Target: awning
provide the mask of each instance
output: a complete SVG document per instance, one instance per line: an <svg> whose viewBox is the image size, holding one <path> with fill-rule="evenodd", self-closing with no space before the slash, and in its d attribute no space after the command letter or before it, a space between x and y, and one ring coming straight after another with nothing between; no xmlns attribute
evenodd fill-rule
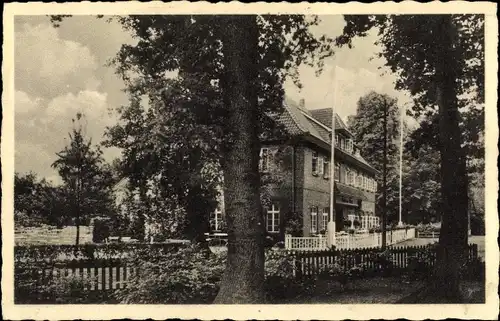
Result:
<svg viewBox="0 0 500 321"><path fill-rule="evenodd" d="M336 190L336 192L337 192L342 196L350 197L355 199L364 201L368 200L368 199L362 191L352 187L336 182L335 184Z"/></svg>

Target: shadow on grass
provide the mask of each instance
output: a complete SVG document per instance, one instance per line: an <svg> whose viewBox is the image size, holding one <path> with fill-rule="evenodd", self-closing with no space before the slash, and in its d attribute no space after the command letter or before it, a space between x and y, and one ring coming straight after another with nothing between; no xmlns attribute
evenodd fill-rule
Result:
<svg viewBox="0 0 500 321"><path fill-rule="evenodd" d="M396 302L398 304L485 304L485 283L480 281L462 281L461 288L461 297L457 298L451 298L447 297L428 286L423 286L407 296Z"/></svg>

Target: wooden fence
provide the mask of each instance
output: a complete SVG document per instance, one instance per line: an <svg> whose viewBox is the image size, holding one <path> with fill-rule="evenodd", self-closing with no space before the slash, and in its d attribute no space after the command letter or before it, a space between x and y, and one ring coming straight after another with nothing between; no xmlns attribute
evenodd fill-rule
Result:
<svg viewBox="0 0 500 321"><path fill-rule="evenodd" d="M125 288L131 276L138 272L137 268L131 261L119 259L103 259L101 260L74 260L67 262L58 262L52 265L28 266L16 266L15 271L15 278L25 280L30 279L36 284L45 285L58 279L62 279L74 276L81 280L84 285L84 290L92 292L95 291L112 291L118 289Z"/></svg>
<svg viewBox="0 0 500 321"><path fill-rule="evenodd" d="M38 264L15 264L15 278L17 282L38 284L40 286L46 285L51 281L71 276L77 276L85 282L84 291L99 293L110 293L117 289L121 289L127 287L130 277L140 272L135 262L124 259L87 259ZM335 264L346 270L363 264L366 276L378 275L384 271L379 259L382 252L380 249L356 249L354 250L324 250L304 251L284 250L294 258L295 265L294 272L296 277L306 277L320 274L326 267ZM431 267L435 264L436 256L435 248L430 246L392 247L387 253L388 260L392 263L392 272L399 273L406 271L409 266L409 257L418 257ZM468 258L471 261L478 258L478 251L477 244L470 244ZM24 292L35 291L38 289L25 287Z"/></svg>
<svg viewBox="0 0 500 321"><path fill-rule="evenodd" d="M303 251L288 251L289 254L295 258L295 273L297 277L317 275L324 271L327 267L335 264L340 268L344 270L348 270L356 266L362 266L366 275L378 275L384 271L384 267L381 260L382 251L379 249L354 249L350 250L325 250ZM410 262L410 258L414 257L423 262L430 267L434 266L436 259L436 247L428 246L395 247L386 252L386 258L391 266L391 272L396 274L404 272L408 270ZM471 261L478 259L478 251L477 244L470 244L468 250L468 260Z"/></svg>

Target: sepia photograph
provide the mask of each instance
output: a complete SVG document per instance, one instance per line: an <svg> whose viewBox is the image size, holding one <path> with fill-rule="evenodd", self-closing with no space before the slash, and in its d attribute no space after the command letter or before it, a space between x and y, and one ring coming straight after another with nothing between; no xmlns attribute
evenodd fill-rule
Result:
<svg viewBox="0 0 500 321"><path fill-rule="evenodd" d="M334 5L208 4L199 8L182 2L174 4L47 4L24 4L5 5L4 30L2 157L2 306L9 309L8 319L145 318L319 319L407 318L415 320L440 317L495 319L498 314L498 171L496 166L498 133L496 105L498 28L495 3L437 3L435 7L418 4L358 5L338 7Z"/></svg>

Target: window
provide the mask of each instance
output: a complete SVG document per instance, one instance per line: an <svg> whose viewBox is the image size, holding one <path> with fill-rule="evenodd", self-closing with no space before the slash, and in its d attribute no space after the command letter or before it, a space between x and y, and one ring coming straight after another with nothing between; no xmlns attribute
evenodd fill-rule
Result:
<svg viewBox="0 0 500 321"><path fill-rule="evenodd" d="M335 146L339 147L339 136L337 133L335 136Z"/></svg>
<svg viewBox="0 0 500 321"><path fill-rule="evenodd" d="M374 181L374 192L378 191L377 190L377 183L375 179Z"/></svg>
<svg viewBox="0 0 500 321"><path fill-rule="evenodd" d="M269 149L267 148L262 148L260 154L260 167L262 172L266 172L269 171L270 161Z"/></svg>
<svg viewBox="0 0 500 321"><path fill-rule="evenodd" d="M335 180L338 181L339 181L340 173L340 166L337 164L335 164L335 172L334 170Z"/></svg>
<svg viewBox="0 0 500 321"><path fill-rule="evenodd" d="M340 147L343 151L345 148L345 139L341 138L340 141Z"/></svg>
<svg viewBox="0 0 500 321"><path fill-rule="evenodd" d="M356 187L361 188L362 186L362 175L359 173L357 173L356 178Z"/></svg>
<svg viewBox="0 0 500 321"><path fill-rule="evenodd" d="M363 174L362 177L362 189L366 189L366 178Z"/></svg>
<svg viewBox="0 0 500 321"><path fill-rule="evenodd" d="M280 209L278 205L276 204L272 204L271 208L267 210L267 231L270 232L279 232L280 214Z"/></svg>
<svg viewBox="0 0 500 321"><path fill-rule="evenodd" d="M354 173L353 171L349 169L347 173L347 184L349 185L353 185L355 184Z"/></svg>
<svg viewBox="0 0 500 321"><path fill-rule="evenodd" d="M222 230L222 211L219 206L217 208L211 216L210 223L210 227L211 231L217 232Z"/></svg>
<svg viewBox="0 0 500 321"><path fill-rule="evenodd" d="M324 178L329 178L330 174L330 168L329 164L330 164L328 160L325 158L323 165L324 164L323 174L324 172Z"/></svg>
<svg viewBox="0 0 500 321"><path fill-rule="evenodd" d="M347 172L345 167L341 168L343 169L341 172L341 177L340 182L347 184Z"/></svg>
<svg viewBox="0 0 500 321"><path fill-rule="evenodd" d="M318 157L318 173L319 175L323 175L324 173L324 158L322 157Z"/></svg>
<svg viewBox="0 0 500 321"><path fill-rule="evenodd" d="M354 152L353 151L353 141L352 139L348 139L347 144L347 151L350 153Z"/></svg>
<svg viewBox="0 0 500 321"><path fill-rule="evenodd" d="M312 159L312 170L313 174L317 174L318 170L318 154L317 152L313 152Z"/></svg>
<svg viewBox="0 0 500 321"><path fill-rule="evenodd" d="M327 230L327 226L329 218L329 212L331 210L327 207L326 206L323 210L322 217L322 230L326 231Z"/></svg>
<svg viewBox="0 0 500 321"><path fill-rule="evenodd" d="M318 221L318 216L317 218L318 212L318 208L314 206L312 207L311 208L311 233L313 233L313 234L317 233Z"/></svg>

